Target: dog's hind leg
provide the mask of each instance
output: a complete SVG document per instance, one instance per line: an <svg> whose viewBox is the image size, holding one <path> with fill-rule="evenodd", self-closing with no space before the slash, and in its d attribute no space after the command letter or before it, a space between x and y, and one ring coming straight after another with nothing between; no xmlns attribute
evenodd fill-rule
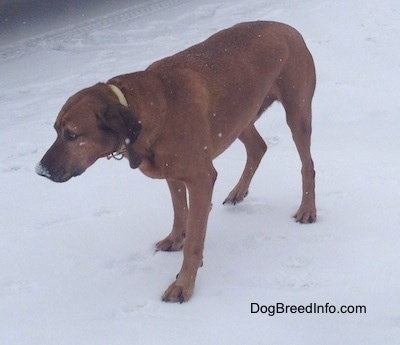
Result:
<svg viewBox="0 0 400 345"><path fill-rule="evenodd" d="M301 172L302 174L302 199L300 207L294 216L297 222L304 223L312 223L316 221L315 190L315 175L314 164L312 159L310 150L311 142L311 100L309 101L305 101L301 106L295 106L291 107L286 104L285 108L286 112L287 122L291 130L293 138L299 154L302 166Z"/></svg>
<svg viewBox="0 0 400 345"><path fill-rule="evenodd" d="M241 140L245 146L247 155L247 159L246 164L244 170L240 179L223 203L224 204L234 204L241 202L247 196L250 184L255 172L259 165L262 158L267 150L267 146L253 124L252 124L243 131L239 137L239 140Z"/></svg>
<svg viewBox="0 0 400 345"><path fill-rule="evenodd" d="M167 180L168 185L170 190L173 204L174 214L174 220L173 227L171 232L165 239L161 241L156 244L156 251L177 251L182 249L184 242L185 235L187 224L188 215L187 194L187 190L185 184L177 181Z"/></svg>

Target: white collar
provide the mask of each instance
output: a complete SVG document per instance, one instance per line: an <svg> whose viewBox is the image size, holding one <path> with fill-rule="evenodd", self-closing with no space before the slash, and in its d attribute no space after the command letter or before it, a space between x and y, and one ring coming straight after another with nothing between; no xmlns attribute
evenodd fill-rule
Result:
<svg viewBox="0 0 400 345"><path fill-rule="evenodd" d="M128 107L128 103L124 95L120 89L116 86L111 84L107 84L113 92L117 97L120 103L125 106Z"/></svg>

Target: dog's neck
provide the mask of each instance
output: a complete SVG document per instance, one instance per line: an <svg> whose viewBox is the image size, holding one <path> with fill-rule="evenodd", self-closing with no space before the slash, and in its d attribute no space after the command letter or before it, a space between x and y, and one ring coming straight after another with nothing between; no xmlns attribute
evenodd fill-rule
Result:
<svg viewBox="0 0 400 345"><path fill-rule="evenodd" d="M120 103L125 106L128 107L128 104L126 99L124 95L120 89L116 86L111 84L107 84L113 92L117 97Z"/></svg>
<svg viewBox="0 0 400 345"><path fill-rule="evenodd" d="M164 94L164 86L158 76L146 72L136 72L136 78L121 76L109 80L107 84L123 105L127 103L131 111L135 113L135 118L141 123L142 127L140 134L135 143L135 150L144 158L152 154L148 152L157 139L163 129L166 116L166 112L167 106ZM113 155L109 155L110 158L121 157L125 156L126 143L122 142L116 149ZM121 90L119 85L124 85L124 94ZM147 106L147 102L144 100L149 100L151 107ZM116 83L119 87L115 87Z"/></svg>
<svg viewBox="0 0 400 345"><path fill-rule="evenodd" d="M107 159L109 159L113 158L117 160L121 160L125 155L127 150L126 147L126 142L122 142L117 148L116 150L108 155L107 154ZM111 84L107 84L107 85L116 96L118 99L121 105L128 107L128 103L124 95L120 89L116 86Z"/></svg>

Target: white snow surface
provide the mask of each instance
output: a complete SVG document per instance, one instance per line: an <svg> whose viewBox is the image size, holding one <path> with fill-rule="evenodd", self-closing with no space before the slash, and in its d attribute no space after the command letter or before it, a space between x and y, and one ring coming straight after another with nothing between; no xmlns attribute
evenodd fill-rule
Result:
<svg viewBox="0 0 400 345"><path fill-rule="evenodd" d="M396 0L309 0L185 1L149 1L150 9L139 11L137 7L120 7L113 13L104 13L84 24L60 27L51 32L0 47L0 327L0 345L253 344L375 344L395 345L400 340L400 115L400 48L398 43L400 30L400 2ZM153 61L172 54L204 39L221 29L247 20L274 20L290 24L302 33L315 59L318 81L313 106L313 134L312 149L317 175L316 183L318 222L310 225L296 224L291 217L299 205L301 194L300 163L280 105L273 105L258 122L258 128L270 147L253 181L249 195L243 203L235 206L223 206L222 202L239 177L245 162L245 152L240 142L235 143L214 162L219 174L214 193L204 253L204 265L199 271L195 292L191 300L181 305L161 302L161 295L180 269L183 254L155 252L154 244L169 233L172 223L172 208L166 182L152 180L129 168L129 162L100 160L81 176L63 184L57 184L35 174L34 167L55 139L53 123L59 110L69 96L81 89L119 74L143 69ZM289 313L274 315L251 313L251 303L297 305L364 305L367 311L363 314Z"/></svg>

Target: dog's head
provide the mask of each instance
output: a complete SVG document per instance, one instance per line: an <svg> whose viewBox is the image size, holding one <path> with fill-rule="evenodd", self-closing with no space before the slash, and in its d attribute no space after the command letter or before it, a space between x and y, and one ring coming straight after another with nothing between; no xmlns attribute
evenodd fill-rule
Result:
<svg viewBox="0 0 400 345"><path fill-rule="evenodd" d="M132 168L137 168L140 164L141 160L131 147L139 135L141 128L140 122L136 120L134 114L126 107L120 104L107 84L97 84L81 91L70 97L59 113L54 126L57 133L56 140L46 153L36 168L37 173L56 182L64 182L73 177L81 174L98 159L106 156L118 149L121 145L126 143L128 157Z"/></svg>

